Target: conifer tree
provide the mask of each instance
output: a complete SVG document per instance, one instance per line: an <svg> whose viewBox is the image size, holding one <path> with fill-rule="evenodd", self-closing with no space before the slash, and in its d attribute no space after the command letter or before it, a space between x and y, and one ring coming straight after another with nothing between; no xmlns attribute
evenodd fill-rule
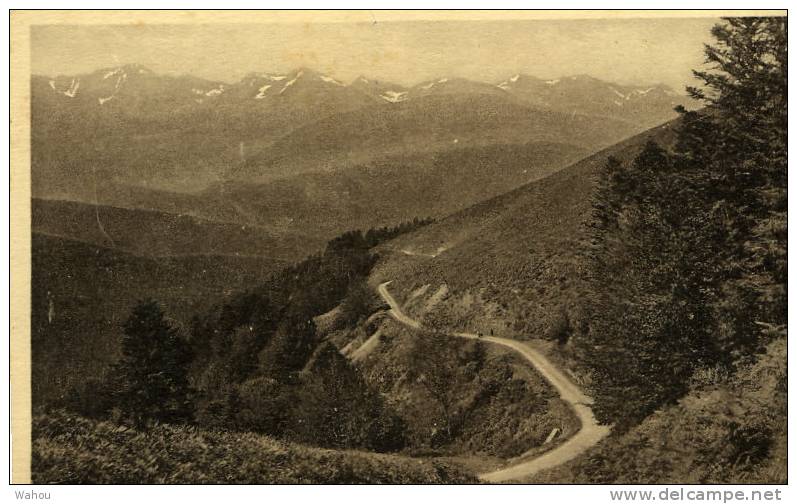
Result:
<svg viewBox="0 0 797 504"><path fill-rule="evenodd" d="M786 233L787 119L787 30L785 17L728 18L711 30L717 43L705 46L706 62L712 67L693 73L704 83L701 88L688 88L691 95L707 104L706 110L699 112L682 112L683 118L679 139L680 163L686 168L697 195L701 196L704 212L711 217L715 239L715 257L725 265L719 302L730 333L728 339L738 341L734 352L744 352L756 347L755 333L785 334L786 311L787 249ZM737 306L741 303L747 304L743 310Z"/></svg>
<svg viewBox="0 0 797 504"><path fill-rule="evenodd" d="M611 158L599 178L593 202L591 263L590 326L581 337L583 357L592 370L597 414L602 421L631 424L688 391L688 382L694 369L719 365L733 367L742 357L751 356L770 338L785 334L786 300L786 18L730 18L712 30L717 43L705 47L709 69L694 72L705 85L688 91L708 106L692 113L682 109L673 153L649 141L628 167Z"/></svg>
<svg viewBox="0 0 797 504"><path fill-rule="evenodd" d="M176 329L170 325L156 301L146 300L137 305L124 325L124 335L122 339L122 358L115 368L116 394L116 404L126 418L132 420L137 427L144 427L149 421L170 422L183 422L191 419L192 413L188 372L191 356L188 345L179 336Z"/></svg>

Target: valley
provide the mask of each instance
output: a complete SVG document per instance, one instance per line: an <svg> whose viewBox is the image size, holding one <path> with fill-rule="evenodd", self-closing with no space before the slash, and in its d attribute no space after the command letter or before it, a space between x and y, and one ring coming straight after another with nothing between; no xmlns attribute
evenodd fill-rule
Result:
<svg viewBox="0 0 797 504"><path fill-rule="evenodd" d="M493 483L592 484L781 483L786 480L787 276L785 25L781 18L730 18L710 32L718 46L700 46L717 68L692 73L699 85L680 95L667 85L641 82L637 71L618 82L595 78L570 61L571 73L541 77L508 62L502 79L463 78L458 70L392 82L367 74L348 81L299 63L224 81L128 64L65 75L31 77L31 369L34 483L454 484Z"/></svg>

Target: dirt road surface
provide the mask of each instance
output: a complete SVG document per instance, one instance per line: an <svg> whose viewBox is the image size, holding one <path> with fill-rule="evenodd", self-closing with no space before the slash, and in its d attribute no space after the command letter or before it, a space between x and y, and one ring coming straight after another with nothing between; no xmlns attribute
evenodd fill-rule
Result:
<svg viewBox="0 0 797 504"><path fill-rule="evenodd" d="M452 331L451 335L469 339L477 339L509 348L519 353L557 390L561 398L571 406L581 423L581 429L561 445L530 460L524 460L499 470L478 475L483 480L489 482L500 482L516 480L530 476L540 471L560 465L574 458L596 444L610 433L610 427L598 424L591 409L592 399L586 395L571 380L540 353L521 341L492 336L480 337L476 334ZM399 322L414 329L422 329L421 323L405 314L387 289L388 281L379 285L378 290L380 295L390 307L390 315Z"/></svg>

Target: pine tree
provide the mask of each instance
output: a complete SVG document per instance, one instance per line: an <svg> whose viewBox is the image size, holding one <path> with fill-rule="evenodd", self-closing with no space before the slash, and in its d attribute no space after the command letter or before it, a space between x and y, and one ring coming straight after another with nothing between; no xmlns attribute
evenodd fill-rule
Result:
<svg viewBox="0 0 797 504"><path fill-rule="evenodd" d="M716 259L725 265L718 297L718 307L728 329L731 350L740 353L757 347L755 334L762 332L785 334L786 313L787 247L786 235L787 117L787 36L786 18L729 18L712 29L717 44L705 46L706 61L712 66L709 70L693 72L704 84L702 88L689 88L691 95L707 104L704 112L683 112L683 119L679 139L680 163L686 167L697 194L703 202L704 213L713 216Z"/></svg>
<svg viewBox="0 0 797 504"><path fill-rule="evenodd" d="M705 109L691 113L681 109L675 152L668 152L649 141L628 168L611 158L599 179L593 203L589 327L581 337L583 357L591 368L599 419L629 425L686 392L689 378L696 368L719 365L730 366L761 348L767 339L785 334L786 300L786 18L732 18L712 30L717 45L705 47L710 70L694 72L705 84L702 89L690 88L692 96L707 103Z"/></svg>
<svg viewBox="0 0 797 504"><path fill-rule="evenodd" d="M115 368L116 404L124 416L134 422L137 427L144 427L149 421L170 422L182 422L190 420L192 415L191 392L188 381L188 367L191 361L191 354L187 345L165 318L162 310L156 301L146 300L137 305L124 325L124 335L122 341L122 358Z"/></svg>
<svg viewBox="0 0 797 504"><path fill-rule="evenodd" d="M607 422L630 425L644 417L662 404L675 400L686 390L685 385L694 367L705 361L709 353L707 304L698 285L703 263L696 257L690 242L688 200L681 192L671 155L654 142L648 142L627 169L617 159L610 159L599 178L593 201L593 247L590 263L590 330L580 338L583 357L592 370L595 396L598 400L596 411L600 419Z"/></svg>

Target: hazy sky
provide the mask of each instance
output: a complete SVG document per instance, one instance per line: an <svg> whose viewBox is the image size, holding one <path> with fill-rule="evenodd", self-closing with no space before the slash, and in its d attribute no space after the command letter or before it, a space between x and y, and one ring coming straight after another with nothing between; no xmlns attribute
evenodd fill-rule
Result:
<svg viewBox="0 0 797 504"><path fill-rule="evenodd" d="M584 74L621 83L649 84L666 83L680 92L691 76L690 70L701 65L703 44L711 41L710 27L719 20L710 18L684 19L544 20L505 21L399 21L352 23L202 24L159 24L73 26L42 25L31 28L32 69L35 74L52 75L82 73L126 63L140 63L159 73L183 73L230 82L252 71L284 72L303 65L348 82L360 75L409 85L439 76L452 76L495 82L519 72L545 78Z"/></svg>

